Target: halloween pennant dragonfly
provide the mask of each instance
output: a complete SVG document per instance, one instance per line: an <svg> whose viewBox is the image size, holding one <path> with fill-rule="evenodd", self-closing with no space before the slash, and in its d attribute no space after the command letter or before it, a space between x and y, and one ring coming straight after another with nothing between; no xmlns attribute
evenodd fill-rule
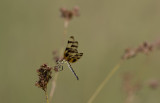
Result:
<svg viewBox="0 0 160 103"><path fill-rule="evenodd" d="M78 81L79 79L72 67L70 63L74 63L80 59L83 55L83 53L78 53L78 49L77 51L78 45L78 41L75 41L74 36L70 36L69 40L68 41L66 49L65 49L63 58L60 62L59 60L57 64L59 64L57 66L59 67L57 68L62 68L63 71L63 67L62 64L66 63L77 79Z"/></svg>

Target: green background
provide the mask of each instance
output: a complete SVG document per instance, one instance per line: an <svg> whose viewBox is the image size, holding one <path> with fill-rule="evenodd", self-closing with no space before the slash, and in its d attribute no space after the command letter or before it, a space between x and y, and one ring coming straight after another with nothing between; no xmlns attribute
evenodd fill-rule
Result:
<svg viewBox="0 0 160 103"><path fill-rule="evenodd" d="M64 7L71 9L75 6L79 6L80 10L80 17L73 19L70 23L68 28L67 37L74 35L75 39L79 41L79 51L84 53L83 57L76 63L72 65L80 79L78 82L67 66L64 66L64 71L60 72L58 78L55 92L52 103L86 103L98 86L104 79L112 69L119 61L124 52L125 48L130 47L136 47L143 42L146 41L152 42L160 37L160 0L0 0L0 74L0 103L45 103L45 96L43 91L34 85L38 79L36 71L42 64L46 63L49 65L54 66L52 51L61 48L64 28L63 26L64 20L60 16L59 8ZM146 81L152 78L159 79L160 65L160 51L154 51L148 56L141 54L136 57L136 58L128 60L122 64L120 68L105 86L100 93L95 99L93 103L124 103L127 96L123 90L122 81L122 75L126 72L131 72L134 76L135 81L139 80L143 84L143 88L137 93L135 99L136 103L160 103L160 89L153 90L147 86ZM51 87L51 82L48 88L48 92ZM139 71L143 69L143 72Z"/></svg>

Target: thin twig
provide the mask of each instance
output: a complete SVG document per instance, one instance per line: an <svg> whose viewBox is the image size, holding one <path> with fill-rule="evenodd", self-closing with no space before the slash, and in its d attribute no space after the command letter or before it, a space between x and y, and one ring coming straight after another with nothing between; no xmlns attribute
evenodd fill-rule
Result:
<svg viewBox="0 0 160 103"><path fill-rule="evenodd" d="M47 92L48 91L45 91L46 101L48 103L49 103Z"/></svg>
<svg viewBox="0 0 160 103"><path fill-rule="evenodd" d="M122 63L122 61L119 62L121 63L118 63L106 77L104 80L103 82L102 80L102 82L98 87L91 97L88 101L87 103L92 103L94 99L95 99L102 89L108 82L110 79L119 68Z"/></svg>
<svg viewBox="0 0 160 103"><path fill-rule="evenodd" d="M64 30L63 35L64 33L62 41L62 47L60 51L60 58L63 58L64 49L65 45L65 41L67 33L68 23L68 21L64 21ZM51 102L55 91L57 79L58 78L58 74L60 73L56 72L54 78L52 82L52 85L50 93L50 102Z"/></svg>
<svg viewBox="0 0 160 103"><path fill-rule="evenodd" d="M54 80L52 82L52 87L50 93L50 101L51 101L55 91L57 79L58 78L58 74L60 73L56 72L54 78Z"/></svg>

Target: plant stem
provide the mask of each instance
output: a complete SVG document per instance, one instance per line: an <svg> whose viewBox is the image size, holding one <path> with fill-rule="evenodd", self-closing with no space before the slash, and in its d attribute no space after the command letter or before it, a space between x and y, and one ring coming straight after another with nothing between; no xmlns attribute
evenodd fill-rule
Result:
<svg viewBox="0 0 160 103"><path fill-rule="evenodd" d="M48 91L45 91L46 101L48 103L49 103L47 92Z"/></svg>
<svg viewBox="0 0 160 103"><path fill-rule="evenodd" d="M67 30L69 22L70 21L64 21L64 29L62 41L62 47L60 51L60 58L63 58L64 53L65 41L67 34ZM56 72L54 78L52 82L52 85L50 93L50 103L52 99L55 91L57 79L58 78L58 74L60 73Z"/></svg>
<svg viewBox="0 0 160 103"><path fill-rule="evenodd" d="M122 59L112 70L106 77L98 87L91 97L88 101L87 103L92 103L94 99L95 99L102 89L108 82L110 79L119 68L122 63Z"/></svg>
<svg viewBox="0 0 160 103"><path fill-rule="evenodd" d="M52 82L52 87L50 93L50 101L51 101L55 91L57 79L58 78L58 74L60 73L56 72L54 78L54 80Z"/></svg>

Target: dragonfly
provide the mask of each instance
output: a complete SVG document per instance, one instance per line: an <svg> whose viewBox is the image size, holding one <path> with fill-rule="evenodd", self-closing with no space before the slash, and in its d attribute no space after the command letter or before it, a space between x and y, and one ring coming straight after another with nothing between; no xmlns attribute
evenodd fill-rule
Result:
<svg viewBox="0 0 160 103"><path fill-rule="evenodd" d="M77 49L78 47L78 41L75 41L74 36L70 36L69 40L68 41L67 46L64 52L63 59L58 61L57 63L57 67L60 68L62 68L63 71L63 64L66 63L70 69L77 79L78 81L79 79L79 78L73 69L70 63L74 63L78 61L83 55L83 53L79 53Z"/></svg>

